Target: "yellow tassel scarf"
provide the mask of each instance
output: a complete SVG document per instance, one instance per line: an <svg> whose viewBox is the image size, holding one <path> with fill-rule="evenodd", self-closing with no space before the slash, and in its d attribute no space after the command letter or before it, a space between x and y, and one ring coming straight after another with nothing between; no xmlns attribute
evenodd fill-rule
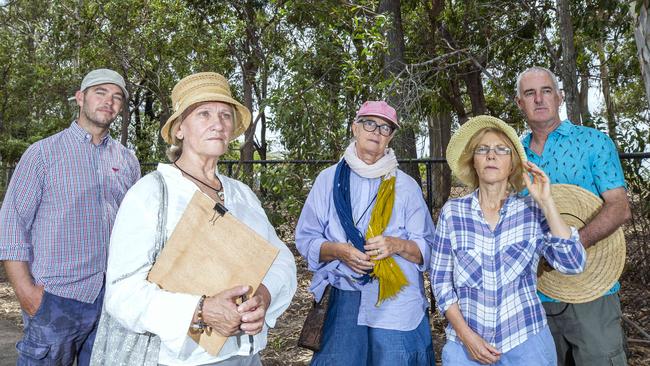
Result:
<svg viewBox="0 0 650 366"><path fill-rule="evenodd" d="M408 281L401 269L392 256L388 257L375 262L373 270L370 275L378 280L379 284L379 297L376 306L379 306L385 300L395 297L404 287L408 285ZM366 239L368 239L382 234L386 228L390 220L394 203L395 195L395 175L387 179L383 179L380 185L377 196L377 201L372 211L371 216L366 235Z"/></svg>

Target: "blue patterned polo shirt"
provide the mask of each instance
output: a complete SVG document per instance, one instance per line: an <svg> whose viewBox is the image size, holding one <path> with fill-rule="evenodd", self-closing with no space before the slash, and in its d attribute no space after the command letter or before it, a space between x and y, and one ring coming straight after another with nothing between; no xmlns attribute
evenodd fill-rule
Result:
<svg viewBox="0 0 650 366"><path fill-rule="evenodd" d="M602 198L602 192L620 187L626 187L622 168L616 147L611 139L605 134L595 129L583 126L574 125L568 120L564 120L548 137L541 156L530 149L531 133L527 134L522 141L528 159L540 167L549 177L552 184L574 184L588 190ZM616 293L621 285L617 282L605 295ZM557 301L538 292L543 302L557 302Z"/></svg>

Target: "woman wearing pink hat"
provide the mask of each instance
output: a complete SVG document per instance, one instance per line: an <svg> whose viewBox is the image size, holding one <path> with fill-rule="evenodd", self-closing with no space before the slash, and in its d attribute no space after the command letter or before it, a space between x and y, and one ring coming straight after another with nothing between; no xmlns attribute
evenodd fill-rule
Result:
<svg viewBox="0 0 650 366"><path fill-rule="evenodd" d="M309 270L314 272L310 289L319 302L330 286L329 306L319 349L313 356L312 365L435 365L427 312L428 302L425 296L422 272L427 270L434 227L420 188L412 178L397 168L397 160L392 149L387 147L399 125L396 111L383 101L368 101L361 106L352 125L354 140L347 148L340 162L322 171L317 178L304 206L296 230L296 246L308 263Z"/></svg>

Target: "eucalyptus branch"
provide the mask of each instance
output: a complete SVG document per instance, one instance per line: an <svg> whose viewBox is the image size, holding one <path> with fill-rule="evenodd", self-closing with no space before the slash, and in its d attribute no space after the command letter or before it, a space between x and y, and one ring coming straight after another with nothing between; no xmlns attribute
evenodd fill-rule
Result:
<svg viewBox="0 0 650 366"><path fill-rule="evenodd" d="M530 4L528 0L520 0L520 2L524 8L528 11L531 16L536 22L540 30L540 35L544 44L547 49L549 54L553 60L554 66L560 65L561 62L560 57L560 53L559 49L555 49L543 30L547 27L544 26L543 20L539 15L535 7Z"/></svg>

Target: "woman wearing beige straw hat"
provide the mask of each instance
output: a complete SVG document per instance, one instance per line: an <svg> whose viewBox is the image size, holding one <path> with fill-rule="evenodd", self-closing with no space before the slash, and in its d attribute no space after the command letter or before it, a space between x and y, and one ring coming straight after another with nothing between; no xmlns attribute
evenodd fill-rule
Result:
<svg viewBox="0 0 650 366"><path fill-rule="evenodd" d="M267 331L288 306L296 289L296 269L292 254L277 236L257 198L247 185L217 172L217 161L227 152L229 142L244 132L252 119L249 110L231 97L229 84L223 76L215 73L198 73L187 77L178 82L172 91L173 113L161 130L163 139L171 145L168 154L172 164L159 164L156 171L143 178L129 190L118 212L111 238L106 278L107 290L105 302L106 318L114 320L98 332L101 346L93 355L94 364L147 365L260 365L259 351L265 347ZM237 286L218 293L201 296L165 291L147 280L147 276L167 237L173 231L191 198L197 190L224 205L230 212L279 249L279 254L255 294L239 306L235 301L249 290L248 286ZM188 336L188 332L215 332L229 338L216 356L211 355Z"/></svg>
<svg viewBox="0 0 650 366"><path fill-rule="evenodd" d="M558 271L569 274L582 272L585 265L586 255L576 230L563 222L552 198L549 179L541 169L526 160L525 152L514 130L500 119L487 116L479 116L468 120L452 137L447 148L447 159L454 176L475 191L466 196L448 201L441 210L432 249L431 282L439 310L449 321L446 331L447 341L443 349L442 359L444 365L556 365L556 352L541 303L536 294L537 266L542 255ZM524 197L516 194L526 187L531 195Z"/></svg>

